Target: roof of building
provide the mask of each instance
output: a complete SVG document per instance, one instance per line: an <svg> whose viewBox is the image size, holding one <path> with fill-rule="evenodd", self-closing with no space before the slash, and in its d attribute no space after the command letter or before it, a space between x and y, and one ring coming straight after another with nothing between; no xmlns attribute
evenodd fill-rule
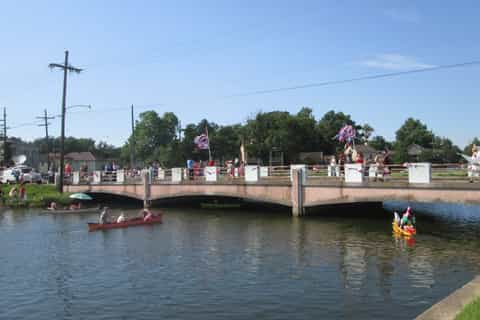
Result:
<svg viewBox="0 0 480 320"><path fill-rule="evenodd" d="M412 144L408 147L407 151L408 155L412 156L416 156L422 154L424 148L416 144Z"/></svg>
<svg viewBox="0 0 480 320"><path fill-rule="evenodd" d="M360 152L365 155L366 154L371 154L379 152L374 148L369 145L365 145L361 144L360 145L356 145L355 148L357 152Z"/></svg>
<svg viewBox="0 0 480 320"><path fill-rule="evenodd" d="M90 152L72 152L65 155L65 158L74 161L95 161L96 159L92 153Z"/></svg>

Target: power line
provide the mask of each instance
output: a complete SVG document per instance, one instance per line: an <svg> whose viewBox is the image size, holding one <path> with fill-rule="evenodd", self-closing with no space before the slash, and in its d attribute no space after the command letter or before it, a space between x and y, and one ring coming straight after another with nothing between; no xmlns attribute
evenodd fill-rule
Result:
<svg viewBox="0 0 480 320"><path fill-rule="evenodd" d="M466 62L454 64L444 65L412 70L388 73L353 78L340 80L327 81L323 82L311 83L300 85L288 87L275 88L271 89L258 90L247 92L230 95L224 98L241 97L259 95L272 93L286 91L290 91L294 90L333 85L361 81L392 77L411 74L428 72L446 69L450 69L478 65L480 64L480 60L476 60L474 61Z"/></svg>

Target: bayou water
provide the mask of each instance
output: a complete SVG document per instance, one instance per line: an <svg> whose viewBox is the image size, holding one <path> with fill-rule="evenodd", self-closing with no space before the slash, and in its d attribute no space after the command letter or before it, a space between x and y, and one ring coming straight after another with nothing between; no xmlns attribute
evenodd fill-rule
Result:
<svg viewBox="0 0 480 320"><path fill-rule="evenodd" d="M444 214L419 216L419 234L413 241L391 235L391 215L371 216L363 212L353 215L335 214L293 219L287 212L238 210L220 211L166 208L164 212L164 223L160 225L136 227L88 233L86 222L98 219L96 215L67 215L43 214L35 210L13 211L7 210L0 213L0 319L284 319L411 319L480 272L480 218L470 214Z"/></svg>

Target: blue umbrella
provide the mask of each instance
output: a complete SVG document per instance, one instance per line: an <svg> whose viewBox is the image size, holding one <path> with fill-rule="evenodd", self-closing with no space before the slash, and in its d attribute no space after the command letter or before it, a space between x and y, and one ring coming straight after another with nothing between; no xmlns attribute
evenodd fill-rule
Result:
<svg viewBox="0 0 480 320"><path fill-rule="evenodd" d="M69 196L69 198L73 199L82 200L93 200L93 198L87 194L83 193L74 193Z"/></svg>

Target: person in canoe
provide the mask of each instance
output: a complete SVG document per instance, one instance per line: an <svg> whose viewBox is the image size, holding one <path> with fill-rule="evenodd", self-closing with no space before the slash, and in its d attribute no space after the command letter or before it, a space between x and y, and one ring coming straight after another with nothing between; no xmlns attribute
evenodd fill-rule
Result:
<svg viewBox="0 0 480 320"><path fill-rule="evenodd" d="M149 209L145 208L143 209L142 210L143 219L145 222L151 220L153 216L152 212Z"/></svg>
<svg viewBox="0 0 480 320"><path fill-rule="evenodd" d="M120 216L118 217L116 222L118 223L122 223L127 221L126 217L124 213L125 212L121 212Z"/></svg>
<svg viewBox="0 0 480 320"><path fill-rule="evenodd" d="M108 223L109 212L108 211L109 208L108 207L104 207L104 208L101 214L100 215L99 220L99 224L104 224Z"/></svg>
<svg viewBox="0 0 480 320"><path fill-rule="evenodd" d="M52 211L57 210L57 206L56 202L52 201L49 206L48 208L47 206L47 210L51 210Z"/></svg>

